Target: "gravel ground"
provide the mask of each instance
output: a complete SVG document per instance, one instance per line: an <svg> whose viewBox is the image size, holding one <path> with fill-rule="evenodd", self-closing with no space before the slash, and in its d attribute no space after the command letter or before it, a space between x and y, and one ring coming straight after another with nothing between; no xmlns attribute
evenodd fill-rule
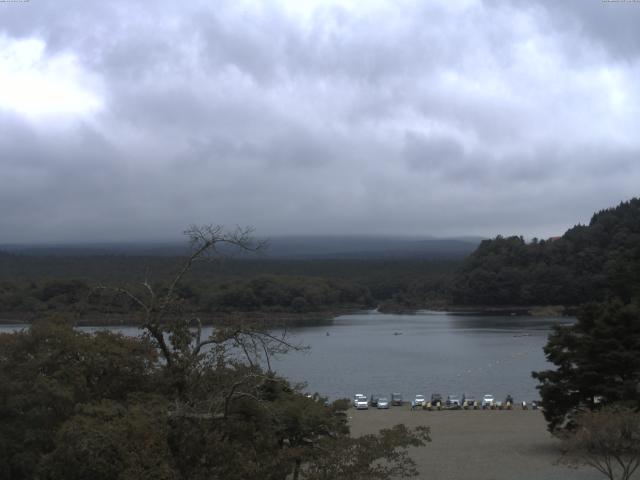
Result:
<svg viewBox="0 0 640 480"><path fill-rule="evenodd" d="M369 409L349 412L352 434L356 436L369 433L401 423L411 427L422 425L430 426L432 441L426 447L412 450L412 457L417 463L421 479L436 480L579 480L602 480L602 474L588 467L572 468L556 463L560 456L558 442L546 430L546 425L541 411L528 410L496 411L471 410L437 411L410 410L407 405L386 410Z"/></svg>

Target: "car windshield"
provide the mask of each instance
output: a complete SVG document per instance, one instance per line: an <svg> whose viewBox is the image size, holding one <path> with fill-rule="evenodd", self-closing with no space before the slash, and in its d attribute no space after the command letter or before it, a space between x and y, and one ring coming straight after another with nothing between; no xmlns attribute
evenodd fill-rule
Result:
<svg viewBox="0 0 640 480"><path fill-rule="evenodd" d="M388 402L388 399L386 397L382 397L378 399L379 403L382 402Z"/></svg>

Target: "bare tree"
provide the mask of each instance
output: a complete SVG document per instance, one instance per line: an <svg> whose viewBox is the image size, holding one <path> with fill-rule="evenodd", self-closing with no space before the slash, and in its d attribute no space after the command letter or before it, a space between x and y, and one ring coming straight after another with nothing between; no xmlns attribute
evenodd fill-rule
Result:
<svg viewBox="0 0 640 480"><path fill-rule="evenodd" d="M184 261L166 287L157 290L147 277L140 285L132 287L99 287L129 298L139 309L142 316L141 327L160 353L169 375L173 376L173 385L179 394L184 391L190 375L197 374L205 357L214 358L217 366L246 364L250 367L257 367L262 359L266 362L267 373L271 372L271 356L276 353L283 353L288 350L302 347L288 343L284 329L278 336L254 325L237 324L215 328L211 336L203 337L201 319L197 316L186 316L180 310L179 287L195 264L202 261L220 259L241 252L257 253L266 247L266 242L257 242L252 238L253 228L238 228L229 232L220 225L192 225L184 233L189 239L190 250ZM235 379L226 392L221 392L219 404L227 406L231 397L251 395L246 391L242 391L240 387L255 379L257 374L253 371L241 380Z"/></svg>
<svg viewBox="0 0 640 480"><path fill-rule="evenodd" d="M631 409L613 406L609 406L597 411L587 411L578 415L576 419L576 428L571 432L563 433L564 445L566 449L563 459L567 463L575 465L580 464L585 464L594 468L611 480L629 480L640 465L640 413Z"/></svg>
<svg viewBox="0 0 640 480"><path fill-rule="evenodd" d="M269 358L274 354L301 348L288 342L284 329L280 333L239 321L215 327L210 335L205 337L200 319L196 316L184 315L181 309L180 285L196 263L203 260L221 258L237 252L255 252L264 248L264 244L253 242L251 229L238 229L229 233L220 226L193 226L186 231L192 249L174 276L164 287L155 286L148 279L130 288L109 289L128 298L139 310L144 334L156 348L162 361L153 363L158 374L155 386L161 391L172 435L172 457L185 472L207 472L197 478L228 478L214 473L227 471L229 459L236 462L233 469L246 465L247 473L272 472L259 478L281 479L294 478L324 479L328 478L371 479L416 476L415 464L408 455L408 448L424 445L430 439L426 428L411 430L398 426L380 434L354 439L349 437L345 411L349 401L339 400L330 404L317 395L310 398L301 394L300 389L274 374ZM238 445L247 449L237 456ZM196 477L185 473L185 478Z"/></svg>

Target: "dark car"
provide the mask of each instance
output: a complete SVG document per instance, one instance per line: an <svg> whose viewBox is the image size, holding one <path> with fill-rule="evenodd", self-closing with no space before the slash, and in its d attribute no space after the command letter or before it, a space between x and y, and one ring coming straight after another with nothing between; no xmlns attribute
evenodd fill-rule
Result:
<svg viewBox="0 0 640 480"><path fill-rule="evenodd" d="M403 398L401 393L392 393L391 396L391 404L394 405L398 406L403 404Z"/></svg>
<svg viewBox="0 0 640 480"><path fill-rule="evenodd" d="M370 405L373 407L377 407L378 401L380 397L380 395L378 394L372 394L370 398Z"/></svg>
<svg viewBox="0 0 640 480"><path fill-rule="evenodd" d="M433 393L431 396L431 404L434 406L436 406L438 402L442 405L443 403L443 398L441 394L439 393Z"/></svg>

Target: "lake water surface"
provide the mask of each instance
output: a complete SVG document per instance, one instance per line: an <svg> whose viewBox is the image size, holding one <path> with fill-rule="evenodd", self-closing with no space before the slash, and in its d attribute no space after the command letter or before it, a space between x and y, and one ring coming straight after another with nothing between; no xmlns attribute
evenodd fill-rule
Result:
<svg viewBox="0 0 640 480"><path fill-rule="evenodd" d="M332 326L299 328L290 331L292 338L310 346L309 353L291 353L278 359L274 368L292 381L307 381L309 391L318 392L331 398L351 396L355 393L379 393L402 392L407 399L417 393L429 395L435 391L444 395L469 393L479 397L490 392L500 400L510 393L517 400L530 400L539 398L530 371L550 368L542 349L553 324L571 323L573 319L545 317L449 315L444 313L424 311L413 315L395 315L372 312L338 317Z"/></svg>
<svg viewBox="0 0 640 480"><path fill-rule="evenodd" d="M518 401L524 399L528 401L539 397L530 371L549 368L542 350L552 326L559 323L571 323L573 319L549 317L450 315L445 313L424 311L409 315L398 315L367 312L337 317L332 325L295 328L288 330L291 342L307 345L310 349L304 352L292 352L275 358L272 365L277 372L295 382L307 382L307 391L319 393L332 399L351 396L355 393L379 393L402 392L407 400L417 393L428 395L436 391L444 395L470 393L479 398L486 393L494 394L499 401L509 393ZM137 335L141 331L135 327L114 328L127 335ZM14 330L16 326L0 326L0 332ZM82 329L92 331L97 329L88 327Z"/></svg>

